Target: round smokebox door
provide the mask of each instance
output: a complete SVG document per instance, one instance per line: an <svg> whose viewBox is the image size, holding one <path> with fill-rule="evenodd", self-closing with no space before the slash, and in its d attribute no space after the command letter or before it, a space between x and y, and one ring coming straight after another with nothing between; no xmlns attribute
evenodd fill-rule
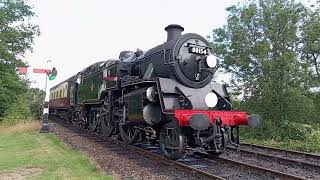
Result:
<svg viewBox="0 0 320 180"><path fill-rule="evenodd" d="M206 43L200 40L196 39L188 39L181 47L179 53L179 65L181 69L182 72L186 78L194 82L200 82L206 80L211 73L208 71L203 70L202 68L209 68L206 63L206 57L210 50L211 49L205 48L207 47Z"/></svg>

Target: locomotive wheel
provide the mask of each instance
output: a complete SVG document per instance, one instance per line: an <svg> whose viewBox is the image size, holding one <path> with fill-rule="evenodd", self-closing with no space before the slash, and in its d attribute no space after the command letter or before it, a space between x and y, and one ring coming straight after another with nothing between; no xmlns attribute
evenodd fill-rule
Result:
<svg viewBox="0 0 320 180"><path fill-rule="evenodd" d="M74 119L74 113L72 111L68 111L68 118L67 122L70 124L72 124L72 122Z"/></svg>
<svg viewBox="0 0 320 180"><path fill-rule="evenodd" d="M106 119L106 118L101 122L101 126L102 132L105 136L110 137L113 133L115 128L112 122Z"/></svg>
<svg viewBox="0 0 320 180"><path fill-rule="evenodd" d="M89 114L89 119L88 117L89 122L89 126L90 130L94 132L95 131L97 130L97 121L96 112L92 111L90 111Z"/></svg>
<svg viewBox="0 0 320 180"><path fill-rule="evenodd" d="M133 127L134 126L126 125L120 125L119 128L120 136L123 141L129 144L134 144L137 140L139 136L139 130Z"/></svg>
<svg viewBox="0 0 320 180"><path fill-rule="evenodd" d="M182 157L184 150L183 137L179 128L171 128L163 127L160 133L159 142L160 148L162 152L167 158L175 160L176 159L182 158Z"/></svg>
<svg viewBox="0 0 320 180"><path fill-rule="evenodd" d="M84 115L87 113L82 113L77 120L78 127L83 130L88 128L88 120L86 116Z"/></svg>

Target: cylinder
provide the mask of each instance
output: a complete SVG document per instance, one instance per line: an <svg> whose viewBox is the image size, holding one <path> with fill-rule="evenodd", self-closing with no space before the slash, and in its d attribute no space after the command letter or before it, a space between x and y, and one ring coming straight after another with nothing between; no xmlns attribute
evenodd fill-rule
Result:
<svg viewBox="0 0 320 180"><path fill-rule="evenodd" d="M161 121L162 117L162 113L161 108L158 104L154 103L151 103L147 105L143 108L143 117L146 122L151 125L153 125L157 124Z"/></svg>

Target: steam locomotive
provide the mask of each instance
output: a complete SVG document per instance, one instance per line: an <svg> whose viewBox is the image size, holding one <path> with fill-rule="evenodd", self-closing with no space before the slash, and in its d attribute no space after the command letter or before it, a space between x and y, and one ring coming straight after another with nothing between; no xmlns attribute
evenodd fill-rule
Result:
<svg viewBox="0 0 320 180"><path fill-rule="evenodd" d="M131 144L142 142L158 143L162 152L167 158L174 159L181 158L188 149L200 148L211 154L218 155L224 152L227 144L239 147L239 125L245 125L258 126L261 120L259 115L249 115L245 112L232 110L232 105L225 85L218 84L212 81L217 65L217 60L207 40L198 34L190 33L182 35L184 28L179 25L173 24L166 27L167 35L167 41L145 52L139 49L135 52L129 51L121 51L119 58L95 63L54 87L50 89L49 111L51 115L66 117L67 121L76 123L82 128L88 128L92 131L98 131L107 136L117 136L127 143Z"/></svg>

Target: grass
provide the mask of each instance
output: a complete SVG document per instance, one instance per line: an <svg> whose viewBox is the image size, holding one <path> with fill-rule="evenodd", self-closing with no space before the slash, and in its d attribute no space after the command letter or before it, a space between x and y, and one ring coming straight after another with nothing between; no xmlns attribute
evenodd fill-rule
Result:
<svg viewBox="0 0 320 180"><path fill-rule="evenodd" d="M22 122L17 124L13 126L1 124L0 127L0 135L11 134L11 133L22 132L34 131L38 129L40 129L41 125L39 122L40 121L24 121Z"/></svg>
<svg viewBox="0 0 320 180"><path fill-rule="evenodd" d="M84 155L79 152L66 147L55 135L49 133L43 134L38 133L39 128L40 126L38 122L31 122L16 125L11 127L0 127L0 177L8 177L13 176L31 179L112 179L112 177L105 175L97 170L94 164L89 161Z"/></svg>

